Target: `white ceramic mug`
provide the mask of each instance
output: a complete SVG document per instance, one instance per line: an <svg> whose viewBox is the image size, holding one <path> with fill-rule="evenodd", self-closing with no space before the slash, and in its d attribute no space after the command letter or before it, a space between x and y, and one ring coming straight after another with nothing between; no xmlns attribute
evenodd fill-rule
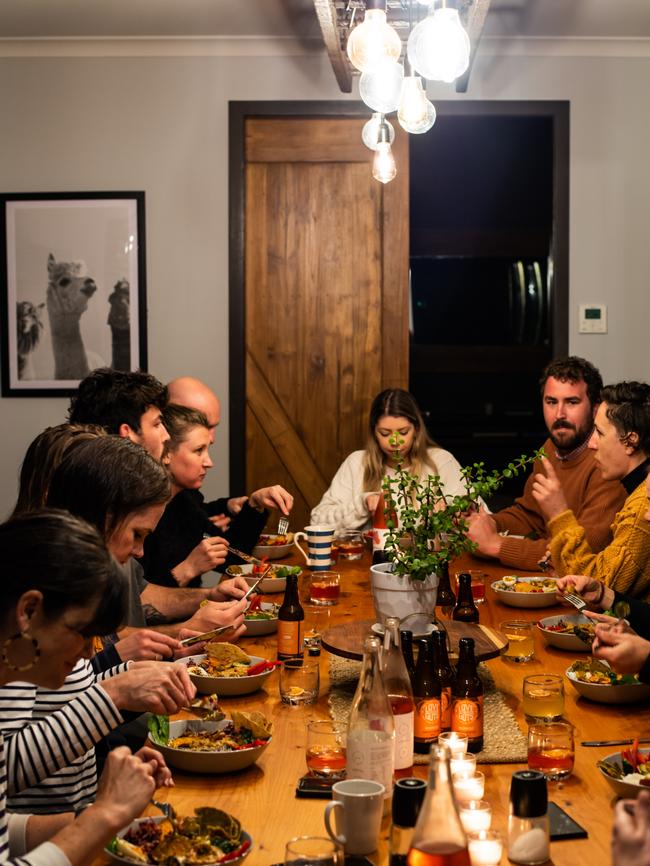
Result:
<svg viewBox="0 0 650 866"><path fill-rule="evenodd" d="M294 534L294 544L299 549L306 561L307 566L313 570L329 570L332 564L331 555L332 543L335 535L336 527L331 525L310 525L305 527L305 532L300 531ZM299 537L307 540L307 553L298 542Z"/></svg>
<svg viewBox="0 0 650 866"><path fill-rule="evenodd" d="M384 804L385 786L372 780L349 779L335 783L332 787L332 801L326 805L324 817L325 826L329 835L334 841L343 846L346 853L360 855L370 854L377 849ZM337 811L336 823L338 834L331 827L331 815Z"/></svg>

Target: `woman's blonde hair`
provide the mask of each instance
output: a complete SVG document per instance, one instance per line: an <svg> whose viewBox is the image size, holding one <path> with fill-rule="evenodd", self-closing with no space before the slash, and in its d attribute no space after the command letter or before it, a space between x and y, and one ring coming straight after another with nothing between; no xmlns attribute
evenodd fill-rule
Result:
<svg viewBox="0 0 650 866"><path fill-rule="evenodd" d="M413 396L403 389L388 389L383 391L374 398L369 414L368 435L365 451L363 485L364 491L379 491L386 466L387 456L381 449L376 438L376 427L382 416L405 417L414 426L414 436L411 450L405 457L405 462L412 474L419 476L426 470L432 474L437 474L437 468L428 454L428 449L436 445L430 437L418 406Z"/></svg>

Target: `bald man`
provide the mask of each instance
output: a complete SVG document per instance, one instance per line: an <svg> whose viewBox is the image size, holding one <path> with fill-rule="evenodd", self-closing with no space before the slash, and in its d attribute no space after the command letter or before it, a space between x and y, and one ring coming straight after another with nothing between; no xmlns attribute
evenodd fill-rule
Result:
<svg viewBox="0 0 650 866"><path fill-rule="evenodd" d="M284 515L288 515L293 505L293 496L279 485L273 485L255 491L248 496L238 496L219 499L203 504L203 508L209 516L212 523L225 533L233 518L240 515L244 506L258 511L271 508L278 508ZM201 380L187 376L173 379L168 385L168 402L176 404L201 411L208 418L210 443L214 443L216 429L220 422L220 402L215 393ZM239 543L235 537L227 534L231 544L247 551L251 549L251 544ZM235 528L234 524L231 530L234 534Z"/></svg>

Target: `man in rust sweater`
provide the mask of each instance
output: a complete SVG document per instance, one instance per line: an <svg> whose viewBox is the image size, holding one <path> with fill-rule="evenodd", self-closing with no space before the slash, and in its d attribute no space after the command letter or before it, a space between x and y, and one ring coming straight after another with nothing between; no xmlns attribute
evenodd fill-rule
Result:
<svg viewBox="0 0 650 866"><path fill-rule="evenodd" d="M541 385L544 418L549 434L543 448L559 479L569 507L585 530L588 542L596 553L611 542L610 526L616 513L624 502L627 493L619 481L604 481L594 459L594 453L587 448L603 382L599 372L592 364L581 358L574 356L549 363L542 376ZM478 546L478 551L486 557L497 559L508 567L537 571L539 561L544 558L547 550L547 531L544 517L532 493L534 475L544 471L537 461L525 485L523 494L513 505L493 514L482 511L469 517L469 536Z"/></svg>

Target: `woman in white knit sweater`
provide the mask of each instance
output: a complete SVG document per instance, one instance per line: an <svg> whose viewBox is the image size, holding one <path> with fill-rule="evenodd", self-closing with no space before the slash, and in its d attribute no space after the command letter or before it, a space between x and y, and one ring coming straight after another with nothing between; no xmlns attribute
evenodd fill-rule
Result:
<svg viewBox="0 0 650 866"><path fill-rule="evenodd" d="M317 506L311 512L311 523L334 525L338 529L368 529L379 498L383 477L395 473L395 449L390 440L395 432L403 442L399 450L405 466L411 473L421 478L431 475L439 476L445 496L452 497L466 493L460 465L452 454L436 445L429 436L416 401L410 393L401 389L388 389L376 396L371 405L366 449L351 453L339 468L328 489Z"/></svg>

